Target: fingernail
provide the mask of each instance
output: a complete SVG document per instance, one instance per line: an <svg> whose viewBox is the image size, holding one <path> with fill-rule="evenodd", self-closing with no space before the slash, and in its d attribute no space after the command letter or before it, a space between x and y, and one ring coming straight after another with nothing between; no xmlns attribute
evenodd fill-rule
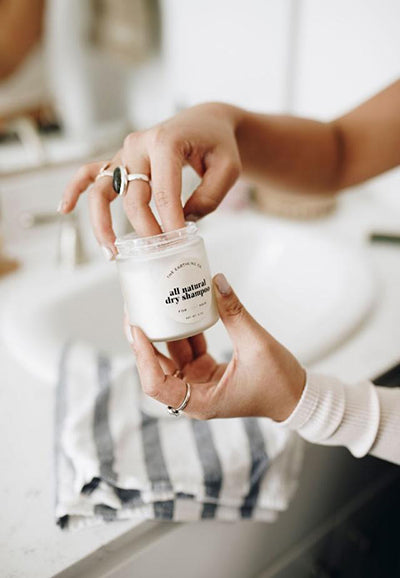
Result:
<svg viewBox="0 0 400 578"><path fill-rule="evenodd" d="M216 286L218 290L221 294L226 295L230 293L231 289L231 287L225 276L221 273L219 273L214 277L214 281Z"/></svg>
<svg viewBox="0 0 400 578"><path fill-rule="evenodd" d="M101 248L103 252L105 259L108 261L114 260L115 257L112 251L109 247L105 246L102 246Z"/></svg>
<svg viewBox="0 0 400 578"><path fill-rule="evenodd" d="M132 326L131 329L132 336L134 343L136 343L138 338L138 328L136 326Z"/></svg>
<svg viewBox="0 0 400 578"><path fill-rule="evenodd" d="M132 329L129 324L130 323L125 323L124 328L126 337L129 343L134 346L135 344L132 333Z"/></svg>
<svg viewBox="0 0 400 578"><path fill-rule="evenodd" d="M57 208L57 213L62 213L65 206L65 202L62 200L60 200L60 201Z"/></svg>
<svg viewBox="0 0 400 578"><path fill-rule="evenodd" d="M190 214L185 217L186 221L190 222L195 222L199 220L199 216L198 216L194 214Z"/></svg>
<svg viewBox="0 0 400 578"><path fill-rule="evenodd" d="M130 326L131 340L132 338L131 344L134 350L137 351L138 334L138 330L137 327L133 326Z"/></svg>

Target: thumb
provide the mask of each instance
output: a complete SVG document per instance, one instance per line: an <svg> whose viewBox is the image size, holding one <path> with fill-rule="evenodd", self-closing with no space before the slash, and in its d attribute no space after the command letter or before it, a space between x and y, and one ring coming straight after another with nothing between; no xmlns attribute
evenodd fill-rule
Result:
<svg viewBox="0 0 400 578"><path fill-rule="evenodd" d="M201 183L193 193L185 204L184 211L189 220L193 218L198 219L214 211L219 205L227 193L234 184L240 173L239 162L233 159L219 155L212 156L212 161L203 175Z"/></svg>
<svg viewBox="0 0 400 578"><path fill-rule="evenodd" d="M225 326L235 346L242 344L244 339L248 345L249 340L257 338L260 331L263 331L261 327L244 307L232 289L224 274L218 273L213 279L214 284L216 289L215 293L219 312L221 319Z"/></svg>

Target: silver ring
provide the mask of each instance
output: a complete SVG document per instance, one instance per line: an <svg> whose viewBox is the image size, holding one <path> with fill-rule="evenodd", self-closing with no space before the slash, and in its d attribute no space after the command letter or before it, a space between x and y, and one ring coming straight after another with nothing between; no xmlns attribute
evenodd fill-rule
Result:
<svg viewBox="0 0 400 578"><path fill-rule="evenodd" d="M126 169L123 165L120 165L115 168L112 174L113 182L113 188L116 193L121 196L125 195L129 182L136 180L140 180L150 184L150 178L146 174L138 173L128 173ZM110 172L108 171L102 171L105 172Z"/></svg>
<svg viewBox="0 0 400 578"><path fill-rule="evenodd" d="M190 383L186 382L185 381L186 389L186 393L183 402L176 408L171 407L173 406L169 406L168 405L167 410L169 414L175 417L179 417L182 413L188 404L191 396L191 387Z"/></svg>
<svg viewBox="0 0 400 578"><path fill-rule="evenodd" d="M96 181L100 178L105 177L113 177L113 171L110 171L106 170L110 165L109 161L108 163L107 161L101 168L95 179Z"/></svg>

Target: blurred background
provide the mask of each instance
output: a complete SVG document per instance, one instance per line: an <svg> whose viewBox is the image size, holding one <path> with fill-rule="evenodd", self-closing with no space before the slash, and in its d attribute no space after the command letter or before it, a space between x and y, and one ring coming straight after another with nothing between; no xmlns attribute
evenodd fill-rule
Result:
<svg viewBox="0 0 400 578"><path fill-rule="evenodd" d="M61 219L56 211L65 184L81 164L93 159L109 159L130 131L146 128L197 102L219 100L264 113L289 113L328 121L349 110L400 76L399 0L185 0L0 0L0 304L2 407L0 439L14 441L1 448L4 463L3 492L8 495L0 528L2 566L8 576L162 576L274 577L395 576L382 570L383 559L391 561L395 521L389 516L400 509L392 493L394 475L390 467L373 459L353 460L345 449L306 447L298 494L289 510L274 524L225 525L217 522L161 531L156 525L117 524L75 535L60 535L54 524L51 481L53 398L60 350L69 337L89 340L113 352L127 351L121 329L121 302L114 271L104 262L90 229L85 198L73 215ZM372 232L400 236L400 168L334 198L310 198L267 190L254 183L238 182L219 212L203 225L213 269L224 267L252 312L309 366L348 380L371 379L398 363L400 355L400 254L397 244L370 244ZM112 203L117 233L129 230L119 203ZM263 266L249 259L254 243L264 239ZM193 174L185 170L183 195L188 195L197 181ZM108 544L109 569L102 569L98 551ZM190 558L192 573L176 566L175 556ZM248 262L253 269L246 286L238 263ZM252 295L269 293L263 311ZM210 342L217 345L223 339L210 331ZM252 221L254 211L264 219Z"/></svg>

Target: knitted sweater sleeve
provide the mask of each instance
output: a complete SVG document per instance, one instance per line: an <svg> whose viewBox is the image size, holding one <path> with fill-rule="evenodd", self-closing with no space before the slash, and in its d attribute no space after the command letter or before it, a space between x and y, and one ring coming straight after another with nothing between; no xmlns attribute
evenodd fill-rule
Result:
<svg viewBox="0 0 400 578"><path fill-rule="evenodd" d="M347 447L355 457L361 457L369 453L383 459L400 464L400 388L388 388L375 386L367 381L352 385L346 384L334 378L308 372L306 385L301 398L291 415L278 425L297 431L305 440L324 445L339 445Z"/></svg>

